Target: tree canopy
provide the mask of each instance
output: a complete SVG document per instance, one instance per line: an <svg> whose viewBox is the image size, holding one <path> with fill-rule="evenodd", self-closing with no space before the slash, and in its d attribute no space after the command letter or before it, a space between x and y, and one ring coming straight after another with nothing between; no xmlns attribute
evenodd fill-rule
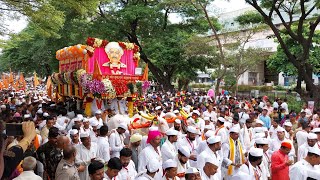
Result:
<svg viewBox="0 0 320 180"><path fill-rule="evenodd" d="M10 66L13 70L29 72L36 70L39 74L46 75L57 69L58 62L55 58L55 52L63 47L80 43L84 44L87 37L95 37L109 40L110 41L128 41L136 44L140 47L141 59L148 64L153 77L167 88L171 87L171 81L176 77L195 77L197 69L204 70L209 63L210 58L202 57L201 61L194 57L187 54L188 49L188 45L194 36L208 32L209 27L201 12L196 11L190 3L183 2L183 6L180 2L170 0L160 1L147 0L143 1L130 0L100 1L95 0L83 1L67 0L69 1L42 1L34 0L33 3L37 5L35 13L31 15L26 11L28 4L24 5L19 3L9 3L12 1L5 1L7 6L28 17L29 23L27 28L20 33L11 35L11 39L3 44L3 52L0 58L2 64L1 71L7 70ZM183 21L176 23L170 22L169 15L177 13L183 18ZM43 22L34 17L43 17L45 12L51 14L47 16L57 24L52 23L44 17ZM210 18L217 28L220 28L216 19ZM45 11L41 9L46 7L50 8ZM54 20L55 17L60 20Z"/></svg>

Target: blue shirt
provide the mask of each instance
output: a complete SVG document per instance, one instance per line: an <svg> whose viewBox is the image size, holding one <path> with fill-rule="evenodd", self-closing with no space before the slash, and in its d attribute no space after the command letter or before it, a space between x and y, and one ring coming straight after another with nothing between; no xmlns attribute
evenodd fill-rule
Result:
<svg viewBox="0 0 320 180"><path fill-rule="evenodd" d="M261 115L260 117L259 115L259 119L264 122L264 125L263 126L268 128L269 130L271 126L271 118L269 116L265 116Z"/></svg>

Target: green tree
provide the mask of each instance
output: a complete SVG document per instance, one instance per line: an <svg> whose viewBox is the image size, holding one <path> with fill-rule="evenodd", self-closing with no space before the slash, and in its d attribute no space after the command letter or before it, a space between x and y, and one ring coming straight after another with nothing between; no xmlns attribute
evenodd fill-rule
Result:
<svg viewBox="0 0 320 180"><path fill-rule="evenodd" d="M270 56L268 61L267 62L268 67L277 71L278 72L283 72L285 75L290 76L297 76L298 74L298 69L291 63L290 62L287 57L280 45L278 45L277 50L275 53ZM320 63L319 65L320 51L318 45L320 42L320 32L319 30L314 33L312 46L310 48L310 55L309 60L310 64L314 67L314 73L319 73ZM299 56L299 55L303 50L299 43L293 40L290 36L286 31L281 31L281 36L284 41L288 46L289 50L293 53L294 56ZM301 76L298 76L297 81L297 89L301 89L301 83L302 79ZM296 33L297 29L297 25L294 24L292 28ZM305 26L303 32L308 32ZM304 36L308 35L304 33Z"/></svg>
<svg viewBox="0 0 320 180"><path fill-rule="evenodd" d="M285 0L276 0L272 1L268 0L246 0L246 2L256 9L259 14L263 17L265 23L270 27L274 34L289 62L297 69L298 77L302 80L304 80L307 86L307 94L308 98L311 98L316 101L317 105L320 101L319 86L313 84L312 75L315 71L315 69L312 64L310 60L310 54L313 43L316 28L320 21L320 17L315 11L319 6L319 1ZM283 30L292 41L296 42L300 46L302 51L298 53L292 52L290 49L290 44L286 44L285 39L281 35ZM274 13L278 16L281 22L282 29L278 28L278 26L274 23L273 18ZM303 96L305 96L301 88L296 88L297 92ZM297 30L294 29L294 24L297 24ZM305 32L304 29L304 25L307 27Z"/></svg>

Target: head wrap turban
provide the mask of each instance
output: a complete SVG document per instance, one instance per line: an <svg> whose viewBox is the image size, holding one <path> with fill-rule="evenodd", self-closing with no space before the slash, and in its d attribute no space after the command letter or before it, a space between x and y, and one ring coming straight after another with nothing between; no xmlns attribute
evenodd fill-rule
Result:
<svg viewBox="0 0 320 180"><path fill-rule="evenodd" d="M161 132L159 131L149 131L147 141L147 143L151 143L149 142L154 139L158 136L161 136Z"/></svg>

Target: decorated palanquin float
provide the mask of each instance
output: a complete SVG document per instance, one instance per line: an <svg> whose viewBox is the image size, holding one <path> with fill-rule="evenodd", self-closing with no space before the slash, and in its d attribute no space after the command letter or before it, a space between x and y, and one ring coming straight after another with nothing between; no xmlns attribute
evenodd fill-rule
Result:
<svg viewBox="0 0 320 180"><path fill-rule="evenodd" d="M59 60L59 73L54 73L52 76L52 82L56 87L56 91L59 96L77 98L83 100L86 114L91 116L94 109L104 109L104 101L107 99L111 99L119 97L125 98L128 102L128 107L129 115L132 115L133 109L133 105L132 101L142 96L150 86L148 79L148 70L147 65L144 70L138 67L140 58L139 47L133 43L121 42L110 42L96 38L89 37L86 42L86 46L80 44L63 48L56 52L56 59Z"/></svg>

